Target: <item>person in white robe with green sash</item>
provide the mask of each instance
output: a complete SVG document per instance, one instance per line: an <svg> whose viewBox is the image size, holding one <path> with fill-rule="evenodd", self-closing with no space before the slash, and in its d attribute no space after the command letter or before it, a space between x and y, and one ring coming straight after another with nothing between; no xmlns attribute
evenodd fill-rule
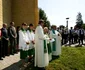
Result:
<svg viewBox="0 0 85 70"><path fill-rule="evenodd" d="M46 27L44 27L44 32L46 40L46 44L48 51L49 61L53 60L52 59L52 51L51 42L49 41L51 41L48 28Z"/></svg>
<svg viewBox="0 0 85 70"><path fill-rule="evenodd" d="M24 66L25 62L25 58L26 58L28 54L29 44L30 43L28 37L26 30L27 23L26 25L26 23L22 23L22 27L20 31L19 32L19 43L20 55L20 59L22 59L22 63Z"/></svg>
<svg viewBox="0 0 85 70"><path fill-rule="evenodd" d="M43 28L44 24L44 22L45 21L41 20L40 19L39 24L36 29L35 32L35 67L43 68L44 67L48 65L49 60L47 59L46 61L45 58L46 55L48 55L47 50L45 39ZM47 56L47 57L48 57L49 56Z"/></svg>
<svg viewBox="0 0 85 70"><path fill-rule="evenodd" d="M29 24L29 27L27 31L28 37L30 41L29 48L28 52L29 60L31 60L34 54L34 43L35 45L34 39L34 35L33 28L34 30L33 25L34 24Z"/></svg>
<svg viewBox="0 0 85 70"><path fill-rule="evenodd" d="M60 33L56 30L56 26L52 26L52 30L50 32L50 36L52 39L53 37L55 41L51 44L52 46L52 54L53 56L57 56L61 55L61 38Z"/></svg>
<svg viewBox="0 0 85 70"><path fill-rule="evenodd" d="M57 51L57 55L61 55L61 42L62 38L60 33L56 30L55 31L56 35L58 36L57 39L57 49L56 47Z"/></svg>

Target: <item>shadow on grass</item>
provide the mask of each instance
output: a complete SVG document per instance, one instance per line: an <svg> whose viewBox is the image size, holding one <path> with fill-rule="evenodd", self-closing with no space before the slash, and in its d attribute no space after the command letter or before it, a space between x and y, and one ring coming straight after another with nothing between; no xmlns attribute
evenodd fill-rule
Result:
<svg viewBox="0 0 85 70"><path fill-rule="evenodd" d="M42 70L37 67L34 67L34 62L33 62L24 70ZM57 59L61 56L52 56L52 61ZM50 60L50 62L51 62L51 61Z"/></svg>
<svg viewBox="0 0 85 70"><path fill-rule="evenodd" d="M61 56L52 56L52 61L57 59Z"/></svg>
<svg viewBox="0 0 85 70"><path fill-rule="evenodd" d="M75 45L75 47L82 47L82 45Z"/></svg>
<svg viewBox="0 0 85 70"><path fill-rule="evenodd" d="M39 68L38 67L34 67L34 62L33 62L29 65L28 66L25 70L39 70Z"/></svg>

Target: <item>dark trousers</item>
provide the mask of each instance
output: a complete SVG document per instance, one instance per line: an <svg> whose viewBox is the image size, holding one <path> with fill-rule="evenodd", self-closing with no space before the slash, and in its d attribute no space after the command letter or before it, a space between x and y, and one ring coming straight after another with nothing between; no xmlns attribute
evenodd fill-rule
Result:
<svg viewBox="0 0 85 70"><path fill-rule="evenodd" d="M4 39L2 39L2 56L4 57L8 55L8 41Z"/></svg>
<svg viewBox="0 0 85 70"><path fill-rule="evenodd" d="M81 41L82 45L83 45L83 42L84 36L83 34L79 36L79 46Z"/></svg>
<svg viewBox="0 0 85 70"><path fill-rule="evenodd" d="M74 38L74 42L77 43L78 41L78 35L75 35Z"/></svg>
<svg viewBox="0 0 85 70"><path fill-rule="evenodd" d="M65 34L64 37L64 43L65 45L68 41L68 34Z"/></svg>
<svg viewBox="0 0 85 70"><path fill-rule="evenodd" d="M16 49L18 53L19 50L19 37L17 37L17 46Z"/></svg>
<svg viewBox="0 0 85 70"><path fill-rule="evenodd" d="M70 35L69 38L69 44L73 44L73 36Z"/></svg>
<svg viewBox="0 0 85 70"><path fill-rule="evenodd" d="M2 57L2 51L1 40L0 41L0 60Z"/></svg>
<svg viewBox="0 0 85 70"><path fill-rule="evenodd" d="M11 40L10 38L10 54L12 54L16 53L16 39L12 38Z"/></svg>
<svg viewBox="0 0 85 70"><path fill-rule="evenodd" d="M62 36L62 46L64 43L64 36Z"/></svg>

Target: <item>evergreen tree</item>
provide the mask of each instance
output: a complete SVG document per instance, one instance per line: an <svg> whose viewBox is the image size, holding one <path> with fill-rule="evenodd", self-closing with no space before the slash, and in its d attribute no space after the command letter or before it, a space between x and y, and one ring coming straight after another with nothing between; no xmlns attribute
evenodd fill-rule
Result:
<svg viewBox="0 0 85 70"><path fill-rule="evenodd" d="M81 13L79 12L76 19L76 27L80 28L81 27L82 27L83 22Z"/></svg>
<svg viewBox="0 0 85 70"><path fill-rule="evenodd" d="M43 19L45 23L45 26L49 28L50 26L50 22L47 18L46 13L44 12L45 11L40 8L39 9L39 19Z"/></svg>

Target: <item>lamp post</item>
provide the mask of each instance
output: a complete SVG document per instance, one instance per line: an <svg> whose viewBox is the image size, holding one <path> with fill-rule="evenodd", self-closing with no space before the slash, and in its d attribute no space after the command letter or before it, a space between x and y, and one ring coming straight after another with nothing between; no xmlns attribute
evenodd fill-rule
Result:
<svg viewBox="0 0 85 70"><path fill-rule="evenodd" d="M66 27L68 30L68 23L69 17L67 17L66 20Z"/></svg>

